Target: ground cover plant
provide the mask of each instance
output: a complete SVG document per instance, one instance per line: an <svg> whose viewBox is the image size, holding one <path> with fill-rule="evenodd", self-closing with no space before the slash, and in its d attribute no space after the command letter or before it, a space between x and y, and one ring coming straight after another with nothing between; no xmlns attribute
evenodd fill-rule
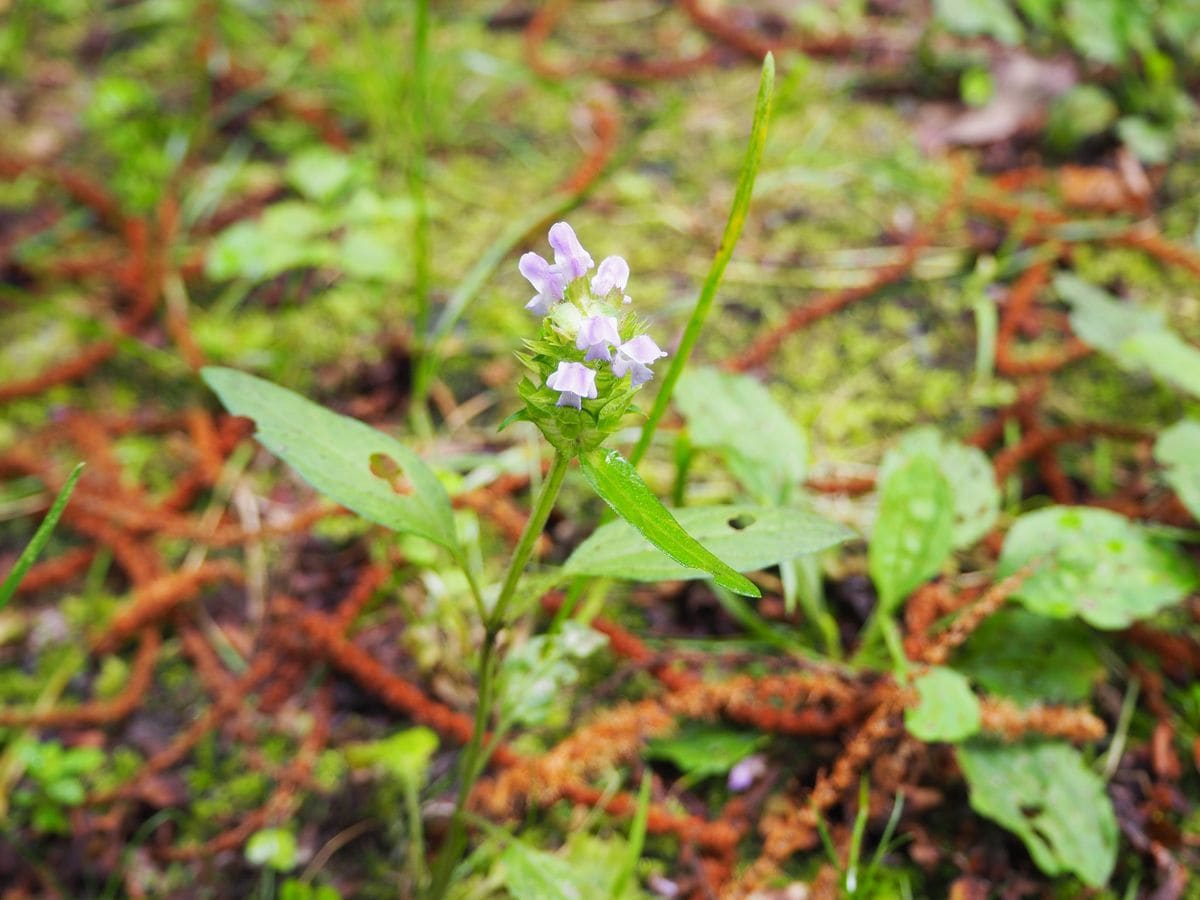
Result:
<svg viewBox="0 0 1200 900"><path fill-rule="evenodd" d="M604 2L413 4L17 0L0 20L0 311L0 889L5 897L1194 897L1200 851L1200 283L1196 12L1185 2L792 3Z"/></svg>

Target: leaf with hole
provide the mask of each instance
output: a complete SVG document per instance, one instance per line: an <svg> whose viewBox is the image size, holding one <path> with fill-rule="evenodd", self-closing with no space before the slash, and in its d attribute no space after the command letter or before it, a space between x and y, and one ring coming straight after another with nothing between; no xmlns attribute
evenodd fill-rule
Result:
<svg viewBox="0 0 1200 900"><path fill-rule="evenodd" d="M817 552L855 537L850 529L806 510L746 505L723 505L669 510L684 530L736 570L744 572L759 570L802 555ZM614 521L601 526L573 552L564 565L562 573L644 581L681 580L709 577L709 572L683 565L658 549L627 521Z"/></svg>
<svg viewBox="0 0 1200 900"><path fill-rule="evenodd" d="M269 381L231 369L212 367L202 369L202 376L232 414L253 418L257 427L255 436L263 445L291 465L312 487L368 520L395 530L425 537L458 555L459 551L449 497L435 474L412 450L390 436L355 419L335 413Z"/></svg>
<svg viewBox="0 0 1200 900"><path fill-rule="evenodd" d="M1078 751L1064 743L1044 741L1008 745L973 739L957 748L958 761L970 789L970 805L976 812L999 823L1022 839L1038 867L1049 876L1072 872L1088 885L1099 888L1107 883L1115 863L1117 847L1117 825L1113 807L1100 777L1095 774Z"/></svg>
<svg viewBox="0 0 1200 900"><path fill-rule="evenodd" d="M998 577L1003 577L1032 562L1039 561L1038 566L1012 596L1033 612L1055 619L1077 615L1098 628L1119 629L1183 599L1198 583L1197 567L1171 544L1154 538L1144 528L1115 513L1097 508L1053 506L1020 516L1007 534L998 566Z"/></svg>
<svg viewBox="0 0 1200 900"><path fill-rule="evenodd" d="M939 571L953 549L954 531L954 497L950 485L935 461L924 455L918 455L892 470L883 484L878 516L868 550L869 572L878 592L880 609L887 613L892 612L912 590Z"/></svg>
<svg viewBox="0 0 1200 900"><path fill-rule="evenodd" d="M1000 495L989 460L981 450L943 437L934 427L920 427L907 432L896 446L885 455L879 470L879 482L886 482L891 473L915 456L924 455L933 460L949 484L954 495L954 546L959 549L973 545L991 530L999 513Z"/></svg>
<svg viewBox="0 0 1200 900"><path fill-rule="evenodd" d="M685 568L700 569L712 576L717 583L735 593L758 598L762 594L755 585L689 535L650 490L632 465L616 451L596 448L580 456L580 465L586 479L595 492L623 519L635 528L653 545Z"/></svg>

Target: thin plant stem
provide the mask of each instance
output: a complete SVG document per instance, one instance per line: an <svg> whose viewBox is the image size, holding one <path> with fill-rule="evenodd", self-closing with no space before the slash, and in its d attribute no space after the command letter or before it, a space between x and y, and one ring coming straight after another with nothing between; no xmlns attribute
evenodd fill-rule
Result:
<svg viewBox="0 0 1200 900"><path fill-rule="evenodd" d="M769 53L764 57L750 140L740 174L734 199L721 241L690 317L636 445L630 456L630 462L636 465L648 449L656 429L669 403L672 392L683 371L698 340L700 332L711 310L726 267L740 236L747 217L756 177L763 153L770 119L774 87L775 66L773 55Z"/></svg>
<svg viewBox="0 0 1200 900"><path fill-rule="evenodd" d="M409 110L410 149L407 170L408 185L414 208L411 249L414 269L413 291L415 302L413 353L414 379L427 349L428 332L431 314L429 242L429 219L425 191L427 175L427 142L426 138L429 19L428 0L415 0L415 15L412 50L413 56ZM430 437L432 428L425 402L410 404L410 414L414 430L422 437Z"/></svg>
<svg viewBox="0 0 1200 900"><path fill-rule="evenodd" d="M544 528L562 485L570 460L564 453L556 451L550 470L541 487L528 520L515 549L497 599L485 621L485 631L478 669L478 697L472 734L460 761L459 786L455 809L447 836L434 865L432 882L427 895L432 900L441 900L448 889L453 872L466 846L466 806L475 783L495 745L485 745L485 737L492 714L497 687L496 678L499 666L498 638L503 626L505 612L515 593L524 569Z"/></svg>

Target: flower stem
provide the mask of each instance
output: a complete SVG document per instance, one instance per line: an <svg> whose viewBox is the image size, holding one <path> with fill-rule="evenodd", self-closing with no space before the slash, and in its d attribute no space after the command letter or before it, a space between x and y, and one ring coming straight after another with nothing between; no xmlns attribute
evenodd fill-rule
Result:
<svg viewBox="0 0 1200 900"><path fill-rule="evenodd" d="M475 783L487 763L485 738L496 696L498 665L498 638L504 624L504 614L516 591L521 576L558 496L571 458L556 450L550 470L540 489L529 518L516 546L496 601L485 621L485 633L478 666L478 697L472 734L460 760L459 785L455 809L448 833L434 866L433 879L427 895L432 900L441 900L449 887L453 871L466 846L466 806Z"/></svg>

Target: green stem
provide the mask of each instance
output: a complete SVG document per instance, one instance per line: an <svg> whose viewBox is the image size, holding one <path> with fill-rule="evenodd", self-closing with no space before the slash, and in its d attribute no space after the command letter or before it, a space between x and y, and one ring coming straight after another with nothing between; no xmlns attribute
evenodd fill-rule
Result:
<svg viewBox="0 0 1200 900"><path fill-rule="evenodd" d="M724 272L744 226L765 144L772 105L775 67L772 54L768 53L764 59L750 140L742 167L734 199L720 244L682 337L643 428L638 442L630 455L630 462L636 466L648 448L658 424L665 412L674 388L698 340L700 332L710 311Z"/></svg>
<svg viewBox="0 0 1200 900"><path fill-rule="evenodd" d="M472 734L460 761L460 780L455 809L448 833L434 866L433 879L427 896L433 900L441 900L446 894L454 869L466 846L466 806L475 783L485 766L492 747L485 748L485 738L495 700L498 663L498 638L504 623L504 614L515 593L522 574L555 503L570 461L569 457L556 450L549 474L543 482L532 511L515 549L499 594L490 614L485 620L485 632L478 669L478 698Z"/></svg>
<svg viewBox="0 0 1200 900"><path fill-rule="evenodd" d="M428 333L431 314L429 247L429 218L425 192L427 144L425 129L427 118L427 82L429 25L428 0L415 0L415 17L412 50L413 54L409 130L411 143L409 163L407 169L409 191L414 207L414 219L412 234L412 249L414 268L414 291L416 306L414 321L413 362L414 378L427 351ZM410 411L413 428L422 437L429 437L433 431L425 403L412 403Z"/></svg>

